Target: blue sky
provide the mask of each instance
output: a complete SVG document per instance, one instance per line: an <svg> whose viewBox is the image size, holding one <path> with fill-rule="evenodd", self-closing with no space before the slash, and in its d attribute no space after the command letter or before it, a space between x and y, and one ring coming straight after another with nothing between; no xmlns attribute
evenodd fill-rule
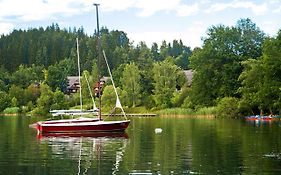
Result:
<svg viewBox="0 0 281 175"><path fill-rule="evenodd" d="M0 0L0 34L7 34L15 29L24 29L50 26L53 23L58 23L61 28L78 27L83 26L86 32L90 35L96 30L95 9L92 3L100 3L100 25L105 26L111 30L121 30L127 33L130 40L137 44L141 41L145 41L149 47L153 41L161 44L163 40L170 42L174 39L181 39L185 45L192 47L201 46L202 42L201 38L206 36L207 29L213 25L223 24L229 26L233 26L241 18L250 18L262 30L267 34L274 37L281 28L281 0L171 0L76 0Z"/></svg>

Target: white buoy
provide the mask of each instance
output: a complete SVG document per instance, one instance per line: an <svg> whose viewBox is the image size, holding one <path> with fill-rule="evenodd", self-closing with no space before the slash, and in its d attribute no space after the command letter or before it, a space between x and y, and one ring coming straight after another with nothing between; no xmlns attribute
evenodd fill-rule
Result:
<svg viewBox="0 0 281 175"><path fill-rule="evenodd" d="M160 128L155 128L155 133L157 134L162 133L162 129Z"/></svg>

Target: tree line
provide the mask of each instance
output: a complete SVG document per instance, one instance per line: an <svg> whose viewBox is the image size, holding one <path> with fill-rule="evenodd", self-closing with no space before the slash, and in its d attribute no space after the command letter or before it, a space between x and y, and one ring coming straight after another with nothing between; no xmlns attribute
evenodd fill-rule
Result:
<svg viewBox="0 0 281 175"><path fill-rule="evenodd" d="M240 19L235 26L226 26L222 25L212 26L207 30L207 37L203 39L202 47L192 49L184 45L181 40L175 40L171 43L164 42L159 46L154 42L150 48L143 41L134 46L125 32L116 30L110 31L104 26L101 30L101 38L102 48L105 52L122 102L129 108L144 107L148 109L158 109L178 108L196 110L216 106L216 111L221 116L234 117L240 114L245 115L264 113L279 114L281 98L280 88L281 40L281 32L279 31L276 37L269 37L262 31L249 19ZM67 85L67 76L77 75L77 59L75 38L79 38L80 63L83 74L88 76L91 86L97 82L97 62L98 58L97 43L98 42L96 33L89 37L82 28L76 29L61 29L56 23L46 28L22 30L14 30L10 35L2 35L0 39L0 81L1 111L12 107L24 111L46 112L50 109L68 108L78 105L79 101L78 94L68 96L64 95ZM112 87L109 82L104 89L102 100L105 106L115 99L110 91ZM86 87L86 81L82 79L83 98L86 102L85 105L89 107L91 103L90 97ZM183 70L192 69L193 73L192 86L187 86ZM105 63L101 61L100 66L102 75L108 76Z"/></svg>

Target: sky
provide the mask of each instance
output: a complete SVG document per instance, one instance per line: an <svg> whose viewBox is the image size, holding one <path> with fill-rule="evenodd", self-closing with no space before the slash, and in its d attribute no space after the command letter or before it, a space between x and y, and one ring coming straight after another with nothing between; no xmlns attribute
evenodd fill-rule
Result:
<svg viewBox="0 0 281 175"><path fill-rule="evenodd" d="M174 39L183 41L184 45L192 47L202 47L202 38L207 37L206 32L210 27L220 25L231 26L235 26L238 20L242 18L249 18L263 31L268 35L274 37L281 28L281 0L0 0L0 34L6 35L17 29L26 29L50 26L53 23L57 23L62 28L70 29L74 27L78 28L82 26L87 34L92 35L96 27L96 13L94 3L100 4L99 9L99 17L100 27L105 26L110 30L120 30L125 32L133 44L137 45L140 41L144 41L149 47L154 41L160 45L163 40L171 43Z"/></svg>

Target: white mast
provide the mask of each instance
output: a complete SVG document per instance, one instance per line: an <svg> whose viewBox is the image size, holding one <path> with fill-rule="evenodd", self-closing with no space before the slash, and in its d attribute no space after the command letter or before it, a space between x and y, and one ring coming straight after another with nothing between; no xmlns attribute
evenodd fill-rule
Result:
<svg viewBox="0 0 281 175"><path fill-rule="evenodd" d="M83 107L82 100L82 88L81 81L80 64L79 48L78 38L76 38L77 46L77 60L78 58L77 62L78 66L78 71L79 85L80 99L80 109L82 112L82 105Z"/></svg>

